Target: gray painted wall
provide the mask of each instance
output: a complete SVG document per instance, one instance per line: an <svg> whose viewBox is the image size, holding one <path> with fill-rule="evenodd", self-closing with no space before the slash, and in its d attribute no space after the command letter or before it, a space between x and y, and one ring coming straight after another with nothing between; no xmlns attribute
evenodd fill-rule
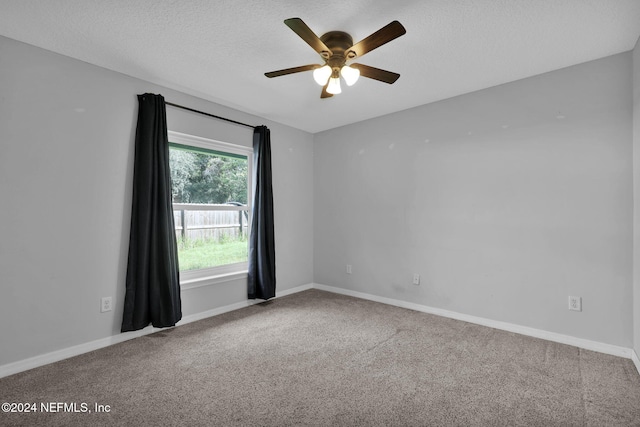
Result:
<svg viewBox="0 0 640 427"><path fill-rule="evenodd" d="M639 52L622 54L334 130L313 135L152 84L0 37L0 143L3 149L0 158L0 279L1 365L119 334L123 300L130 208L133 148L138 92L162 93L168 100L249 123L268 125L272 131L278 291L315 282L627 347L640 351L640 327L633 328L640 318L640 284L632 281L633 225L640 222L633 214L632 146L640 144ZM250 130L168 107L169 129L249 146ZM183 291L184 316L246 300L243 280ZM567 311L567 295L583 297L583 313ZM99 314L100 297L114 296L115 311ZM420 286L410 284L414 272L423 277ZM345 274L345 264L353 265L353 275Z"/></svg>
<svg viewBox="0 0 640 427"><path fill-rule="evenodd" d="M0 37L0 142L2 149L0 156L0 276L2 295L0 299L0 365L118 334L122 315L128 243L134 137L137 113L137 94L146 92L161 93L169 101L252 124L266 124L272 131L272 142L278 291L313 282L313 201L311 192L313 175L313 135L123 75L8 39ZM167 111L169 129L176 131L251 146L252 130L169 107ZM184 316L246 300L246 281L239 280L182 292ZM114 296L114 312L99 313L100 297Z"/></svg>
<svg viewBox="0 0 640 427"><path fill-rule="evenodd" d="M634 325L634 349L636 354L640 356L640 42L638 42L633 51L633 145L634 177L633 175L634 189L634 245L633 266L634 270L633 307L634 317L633 321Z"/></svg>
<svg viewBox="0 0 640 427"><path fill-rule="evenodd" d="M633 217L632 159L632 56L625 53L317 134L314 145L314 282L630 348L633 341L632 273ZM583 312L568 311L568 295L582 296ZM420 273L422 284L412 285L412 273ZM346 274L345 265L352 264L353 274Z"/></svg>

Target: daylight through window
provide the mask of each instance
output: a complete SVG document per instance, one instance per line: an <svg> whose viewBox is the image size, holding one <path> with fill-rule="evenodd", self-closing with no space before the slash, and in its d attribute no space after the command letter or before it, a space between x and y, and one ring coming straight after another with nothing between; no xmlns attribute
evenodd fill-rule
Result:
<svg viewBox="0 0 640 427"><path fill-rule="evenodd" d="M251 149L244 147L177 133L169 132L170 146L169 150L172 187L172 198L178 248L179 265L182 278L207 277L246 269L248 257L248 238L250 219L250 205Z"/></svg>

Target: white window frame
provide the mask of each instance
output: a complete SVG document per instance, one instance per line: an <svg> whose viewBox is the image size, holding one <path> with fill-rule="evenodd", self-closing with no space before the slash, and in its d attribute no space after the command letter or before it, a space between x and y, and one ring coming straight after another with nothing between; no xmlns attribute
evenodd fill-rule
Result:
<svg viewBox="0 0 640 427"><path fill-rule="evenodd" d="M213 210L248 211L248 226L249 234L251 229L252 211L251 206L253 199L253 152L252 148L182 133L172 131L168 131L169 142L187 146L240 155L247 157L247 206L221 206L201 205L194 209L194 204L173 204L173 208L177 207L188 210ZM246 278L248 271L248 262L241 262L227 265L180 272L180 282L182 290L190 289L238 279Z"/></svg>

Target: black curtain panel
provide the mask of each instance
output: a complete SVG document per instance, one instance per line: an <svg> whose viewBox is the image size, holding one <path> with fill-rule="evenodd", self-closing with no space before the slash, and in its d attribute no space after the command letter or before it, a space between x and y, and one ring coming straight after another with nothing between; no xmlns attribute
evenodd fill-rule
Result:
<svg viewBox="0 0 640 427"><path fill-rule="evenodd" d="M155 327L172 327L182 318L181 307L177 246L172 208L168 142L165 101L162 95L147 94L138 95L139 107L135 143L132 214L123 320L121 330L123 332L141 329L151 324Z"/></svg>
<svg viewBox="0 0 640 427"><path fill-rule="evenodd" d="M254 129L253 141L254 163L254 202L252 208L252 220L249 253L248 290L248 299L262 299L266 300L275 297L276 280L275 263L274 221L273 208L270 132L266 126L259 126Z"/></svg>

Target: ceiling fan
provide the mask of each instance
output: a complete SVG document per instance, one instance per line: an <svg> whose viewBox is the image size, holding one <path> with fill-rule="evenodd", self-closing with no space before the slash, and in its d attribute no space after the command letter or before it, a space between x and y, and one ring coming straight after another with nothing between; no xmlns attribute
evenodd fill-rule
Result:
<svg viewBox="0 0 640 427"><path fill-rule="evenodd" d="M390 84L394 83L400 76L399 74L358 63L347 65L347 61L354 60L375 49L405 34L407 30L397 21L392 22L354 45L352 37L348 33L340 31L330 31L319 37L299 18L290 18L283 22L296 33L322 57L324 64L313 64L279 70L265 73L265 76L271 78L301 72L313 70L314 80L323 87L320 98L326 98L341 93L340 76L343 77L348 86L352 85L362 76Z"/></svg>

